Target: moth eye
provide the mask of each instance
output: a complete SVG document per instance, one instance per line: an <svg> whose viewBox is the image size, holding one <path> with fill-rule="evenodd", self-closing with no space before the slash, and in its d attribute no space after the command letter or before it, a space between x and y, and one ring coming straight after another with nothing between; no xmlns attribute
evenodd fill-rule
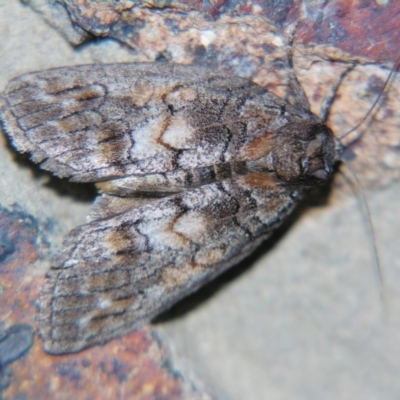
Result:
<svg viewBox="0 0 400 400"><path fill-rule="evenodd" d="M315 171L312 175L317 178L323 180L327 180L329 178L329 174L328 171L324 170L325 169L321 169L316 171Z"/></svg>

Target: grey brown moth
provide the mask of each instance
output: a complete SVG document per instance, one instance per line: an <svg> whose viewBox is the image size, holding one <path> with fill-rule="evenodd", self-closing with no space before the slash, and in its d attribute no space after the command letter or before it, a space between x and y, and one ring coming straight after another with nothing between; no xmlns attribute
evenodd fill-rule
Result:
<svg viewBox="0 0 400 400"><path fill-rule="evenodd" d="M292 105L249 80L193 66L139 63L133 64L86 65L26 74L11 80L0 100L0 118L17 151L31 153L33 161L57 175L79 182L95 182L101 195L96 199L87 223L70 232L64 243L63 250L51 270L41 298L40 329L46 351L53 353L75 352L92 345L101 343L139 328L176 302L248 255L276 229L297 204L306 190L328 180L341 153L340 142L320 118L312 114L306 101Z"/></svg>

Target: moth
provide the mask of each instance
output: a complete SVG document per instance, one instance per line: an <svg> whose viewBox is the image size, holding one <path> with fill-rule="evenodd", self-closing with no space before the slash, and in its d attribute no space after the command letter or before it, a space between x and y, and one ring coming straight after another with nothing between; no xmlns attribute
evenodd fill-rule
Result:
<svg viewBox="0 0 400 400"><path fill-rule="evenodd" d="M62 251L54 262L42 293L39 329L47 352L56 354L76 352L89 346L102 343L141 327L176 302L248 255L276 229L294 208L308 189L329 180L335 163L340 159L342 146L322 119L312 114L306 101L291 104L247 79L199 67L157 63L86 65L61 68L27 74L11 80L0 100L0 115L5 131L18 151L30 153L33 161L60 177L66 177L77 182L95 182L100 194L94 202L87 223L70 232L64 243Z"/></svg>

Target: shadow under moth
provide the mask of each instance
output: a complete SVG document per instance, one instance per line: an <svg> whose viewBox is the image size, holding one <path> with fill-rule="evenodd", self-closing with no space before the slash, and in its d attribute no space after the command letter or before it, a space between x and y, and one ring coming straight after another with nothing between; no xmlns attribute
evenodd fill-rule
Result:
<svg viewBox="0 0 400 400"><path fill-rule="evenodd" d="M53 353L70 353L101 343L139 328L176 302L248 255L276 229L297 204L306 190L329 179L335 163L340 159L342 146L322 119L312 114L306 101L292 102L283 100L247 79L228 75L199 67L157 63L87 65L61 68L23 75L12 80L0 99L0 116L5 130L18 151L31 153L33 161L57 175L78 182L95 182L100 193L93 206L87 223L70 232L50 272L42 294L39 327L46 351Z"/></svg>

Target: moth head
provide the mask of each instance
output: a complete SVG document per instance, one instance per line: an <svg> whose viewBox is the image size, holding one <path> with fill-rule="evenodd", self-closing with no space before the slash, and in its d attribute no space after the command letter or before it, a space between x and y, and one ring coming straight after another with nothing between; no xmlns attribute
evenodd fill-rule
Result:
<svg viewBox="0 0 400 400"><path fill-rule="evenodd" d="M319 121L303 121L286 125L277 132L276 139L277 143L273 152L273 168L278 178L282 181L291 184L312 185L324 183L332 176L334 164L340 159L340 144L328 127Z"/></svg>

